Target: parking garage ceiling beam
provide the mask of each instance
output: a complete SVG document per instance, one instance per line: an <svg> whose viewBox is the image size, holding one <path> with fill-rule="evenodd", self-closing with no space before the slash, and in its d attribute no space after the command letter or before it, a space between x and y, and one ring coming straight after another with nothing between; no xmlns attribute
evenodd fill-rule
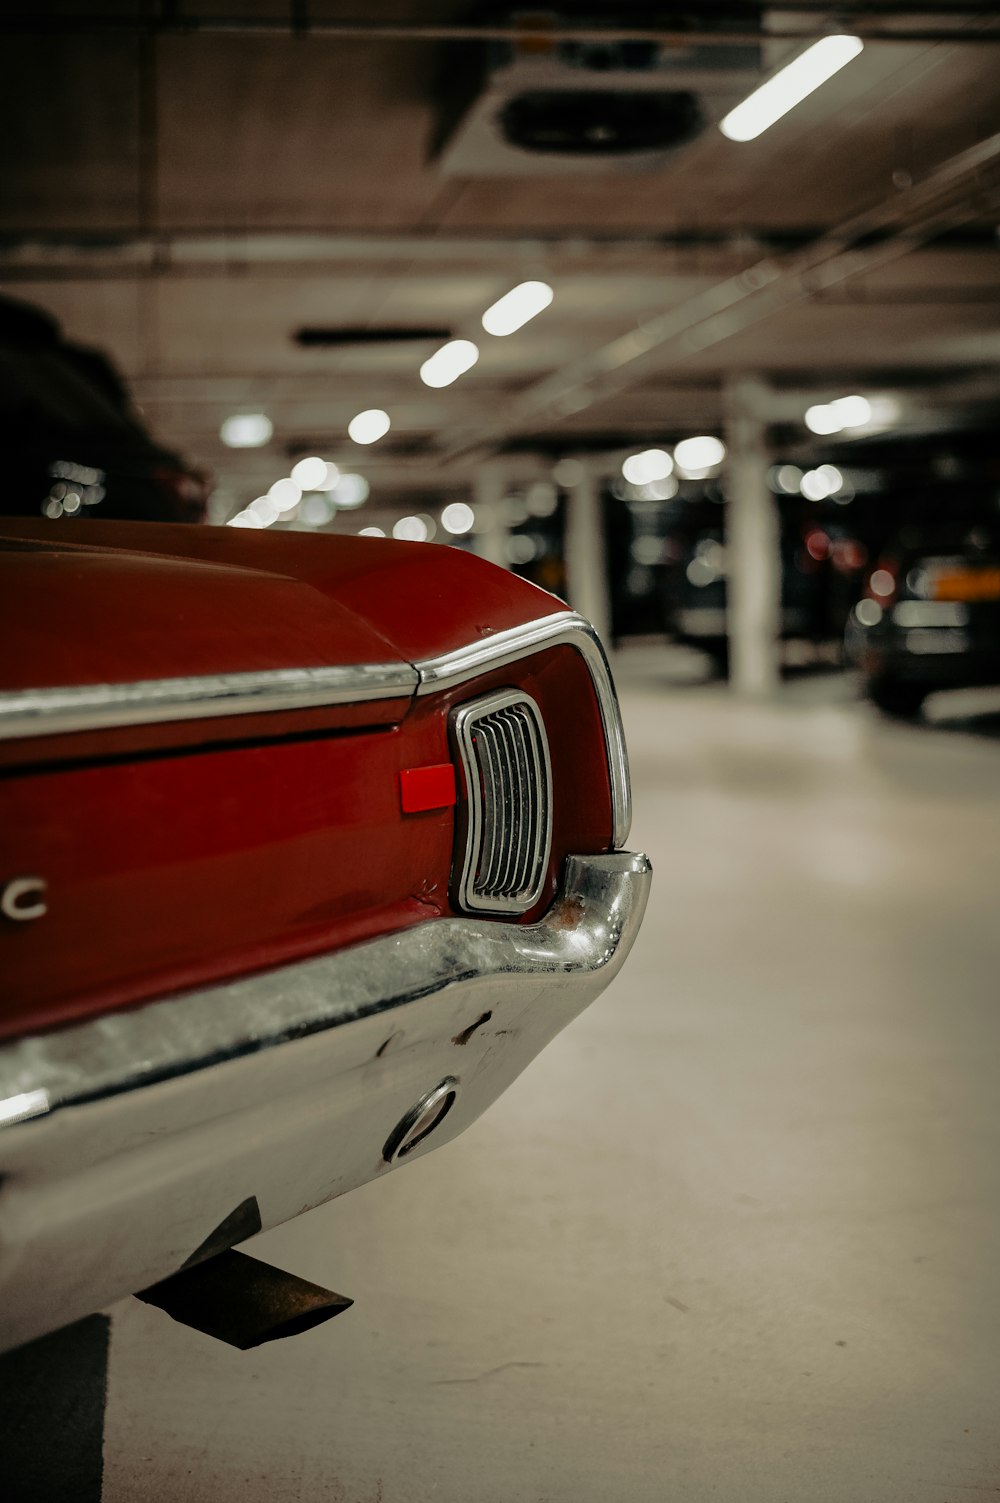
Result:
<svg viewBox="0 0 1000 1503"><path fill-rule="evenodd" d="M739 230L701 227L625 237L581 232L470 235L436 230L426 234L366 234L295 231L160 230L153 234L71 231L20 232L0 239L0 276L5 280L38 281L83 278L188 277L227 276L250 269L295 275L334 268L339 272L403 269L407 272L510 271L512 264L531 266L543 263L552 274L591 271L610 276L649 269L657 274L691 253L710 253L743 267L752 254L785 255L813 245L823 231L742 225ZM996 236L992 225L942 234L934 248L961 251L996 251Z"/></svg>
<svg viewBox="0 0 1000 1503"><path fill-rule="evenodd" d="M490 452L529 424L575 415L606 397L629 388L650 373L651 357L668 351L682 358L698 353L861 272L879 266L919 248L950 229L996 212L1000 206L1000 132L943 162L923 180L820 236L810 245L785 257L768 257L642 323L592 353L571 362L532 385L506 405L502 415L483 422L476 430L450 431L437 446L445 460L475 452Z"/></svg>
<svg viewBox="0 0 1000 1503"><path fill-rule="evenodd" d="M538 35L537 29L509 23L389 22L370 20L337 20L313 16L306 0L300 0L281 15L195 15L171 4L156 13L131 16L99 12L59 15L26 14L0 18L0 34L143 34L291 34L379 42L518 42ZM640 42L679 47L743 45L754 35L764 39L795 41L817 38L830 32L829 8L825 5L809 20L809 6L795 4L786 7L766 6L760 30L705 26L705 10L690 12L690 25L683 25L684 14L672 13L673 26L589 26L560 21L552 30L559 40L598 44L611 41ZM919 4L871 6L848 0L837 7L837 21L868 41L933 43L961 40L1000 41L992 5L934 5L927 20Z"/></svg>

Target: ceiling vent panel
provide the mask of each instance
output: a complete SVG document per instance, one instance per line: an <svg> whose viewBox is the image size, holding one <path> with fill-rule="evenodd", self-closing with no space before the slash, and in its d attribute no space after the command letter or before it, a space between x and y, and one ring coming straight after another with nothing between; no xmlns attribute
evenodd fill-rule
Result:
<svg viewBox="0 0 1000 1503"><path fill-rule="evenodd" d="M760 32L748 28L746 44L667 46L655 42L617 41L611 29L607 41L586 42L560 37L560 28L571 30L573 16L553 20L547 36L536 31L522 43L492 43L485 49L486 67L470 84L468 70L448 69L453 89L439 137L437 164L442 173L464 176L549 176L657 168L718 120L753 89L762 74Z"/></svg>

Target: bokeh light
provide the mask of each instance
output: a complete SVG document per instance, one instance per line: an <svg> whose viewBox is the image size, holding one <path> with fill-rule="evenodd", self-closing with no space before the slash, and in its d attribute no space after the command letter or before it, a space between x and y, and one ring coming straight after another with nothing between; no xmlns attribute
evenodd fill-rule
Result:
<svg viewBox="0 0 1000 1503"><path fill-rule="evenodd" d="M233 414L224 421L220 430L220 436L223 443L229 448L253 448L265 446L273 436L273 424L266 414L260 412Z"/></svg>

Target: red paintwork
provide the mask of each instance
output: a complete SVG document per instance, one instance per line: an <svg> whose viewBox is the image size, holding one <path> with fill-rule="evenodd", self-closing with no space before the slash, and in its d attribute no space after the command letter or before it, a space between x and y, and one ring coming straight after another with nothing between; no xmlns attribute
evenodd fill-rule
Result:
<svg viewBox="0 0 1000 1503"><path fill-rule="evenodd" d="M453 807L457 799L455 768L450 762L431 766L402 770L399 775L401 811L408 814Z"/></svg>
<svg viewBox="0 0 1000 1503"><path fill-rule="evenodd" d="M2 615L21 636L29 631L27 655L5 653L0 661L0 688L58 686L302 666L402 661L402 657L369 622L324 593L270 568L253 571L220 561L204 562L101 548L67 548L51 543L4 555ZM120 530L109 524L73 527L74 535ZM149 525L148 532L159 534L187 530ZM0 527L0 540L12 529L6 521ZM143 532L143 524L133 524L127 531Z"/></svg>
<svg viewBox="0 0 1000 1503"><path fill-rule="evenodd" d="M573 648L557 647L444 692L415 700L31 738L0 776L0 882L27 874L49 882L47 917L27 924L0 920L0 1035L31 1031L320 952L447 913L454 821L452 808L403 813L400 775L451 765L446 720L452 704L516 682L534 696L546 718L554 774L553 859L544 893L527 922L549 905L564 855L608 849L612 824L599 714L586 667ZM559 608L553 598L453 549L285 534L249 540L296 547L255 550L265 574L250 572L243 531L104 524L99 532L190 550L192 533L216 554L211 568L74 551L3 553L0 537L0 609L32 607L0 624L9 648L6 683L88 682L96 661L123 679L146 676L136 665L188 661L193 671L301 665L308 645L335 663L377 634L380 660L430 655L470 641L479 625L498 630ZM417 614L410 648L397 602L405 593ZM270 634L263 616L280 597L288 612ZM22 538L48 530L29 523L12 528ZM339 579L350 597L349 609L332 598ZM39 594L27 594L21 570L29 572ZM253 653L238 640L244 622ZM66 644L54 639L76 622ZM177 628L178 643L157 641ZM364 609L363 581L374 603Z"/></svg>
<svg viewBox="0 0 1000 1503"><path fill-rule="evenodd" d="M531 584L455 548L375 539L162 524L2 519L0 545L18 540L32 549L4 568L5 597L0 608L16 627L35 624L29 661L19 663L8 656L0 667L0 688L99 682L264 668L434 657L560 608L560 603Z"/></svg>
<svg viewBox="0 0 1000 1503"><path fill-rule="evenodd" d="M5 811L4 876L34 872L47 879L49 912L43 921L4 926L4 1017L29 1009L34 1026L129 1001L237 971L251 970L413 922L435 911L430 872L446 870L451 838L451 815L423 816L424 824L402 841L395 788L399 733L385 732L291 742L61 770L17 778L0 792L14 807Z"/></svg>

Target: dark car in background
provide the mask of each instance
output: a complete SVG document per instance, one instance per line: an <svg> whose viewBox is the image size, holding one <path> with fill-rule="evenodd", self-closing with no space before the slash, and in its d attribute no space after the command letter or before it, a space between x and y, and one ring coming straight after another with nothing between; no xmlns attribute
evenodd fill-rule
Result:
<svg viewBox="0 0 1000 1503"><path fill-rule="evenodd" d="M5 483L0 501L0 515L45 516L53 520L74 515L149 521L204 522L211 488L210 476L154 441L145 428L117 369L103 352L65 340L57 322L43 311L15 300L0 297L0 432L3 442Z"/></svg>
<svg viewBox="0 0 1000 1503"><path fill-rule="evenodd" d="M980 520L971 525L949 522L902 528L889 542L866 577L863 596L851 611L846 632L847 658L861 670L866 693L884 712L907 717L918 713L927 695L938 690L1000 683L1000 525L994 520Z"/></svg>
<svg viewBox="0 0 1000 1503"><path fill-rule="evenodd" d="M815 644L837 641L842 634L868 552L847 527L838 521L791 515L782 517L780 537L781 562L780 635L783 640L799 639ZM722 522L700 520L677 531L666 543L667 566L664 572L662 596L666 629L680 642L701 648L724 669L728 660L727 610L729 566Z"/></svg>

